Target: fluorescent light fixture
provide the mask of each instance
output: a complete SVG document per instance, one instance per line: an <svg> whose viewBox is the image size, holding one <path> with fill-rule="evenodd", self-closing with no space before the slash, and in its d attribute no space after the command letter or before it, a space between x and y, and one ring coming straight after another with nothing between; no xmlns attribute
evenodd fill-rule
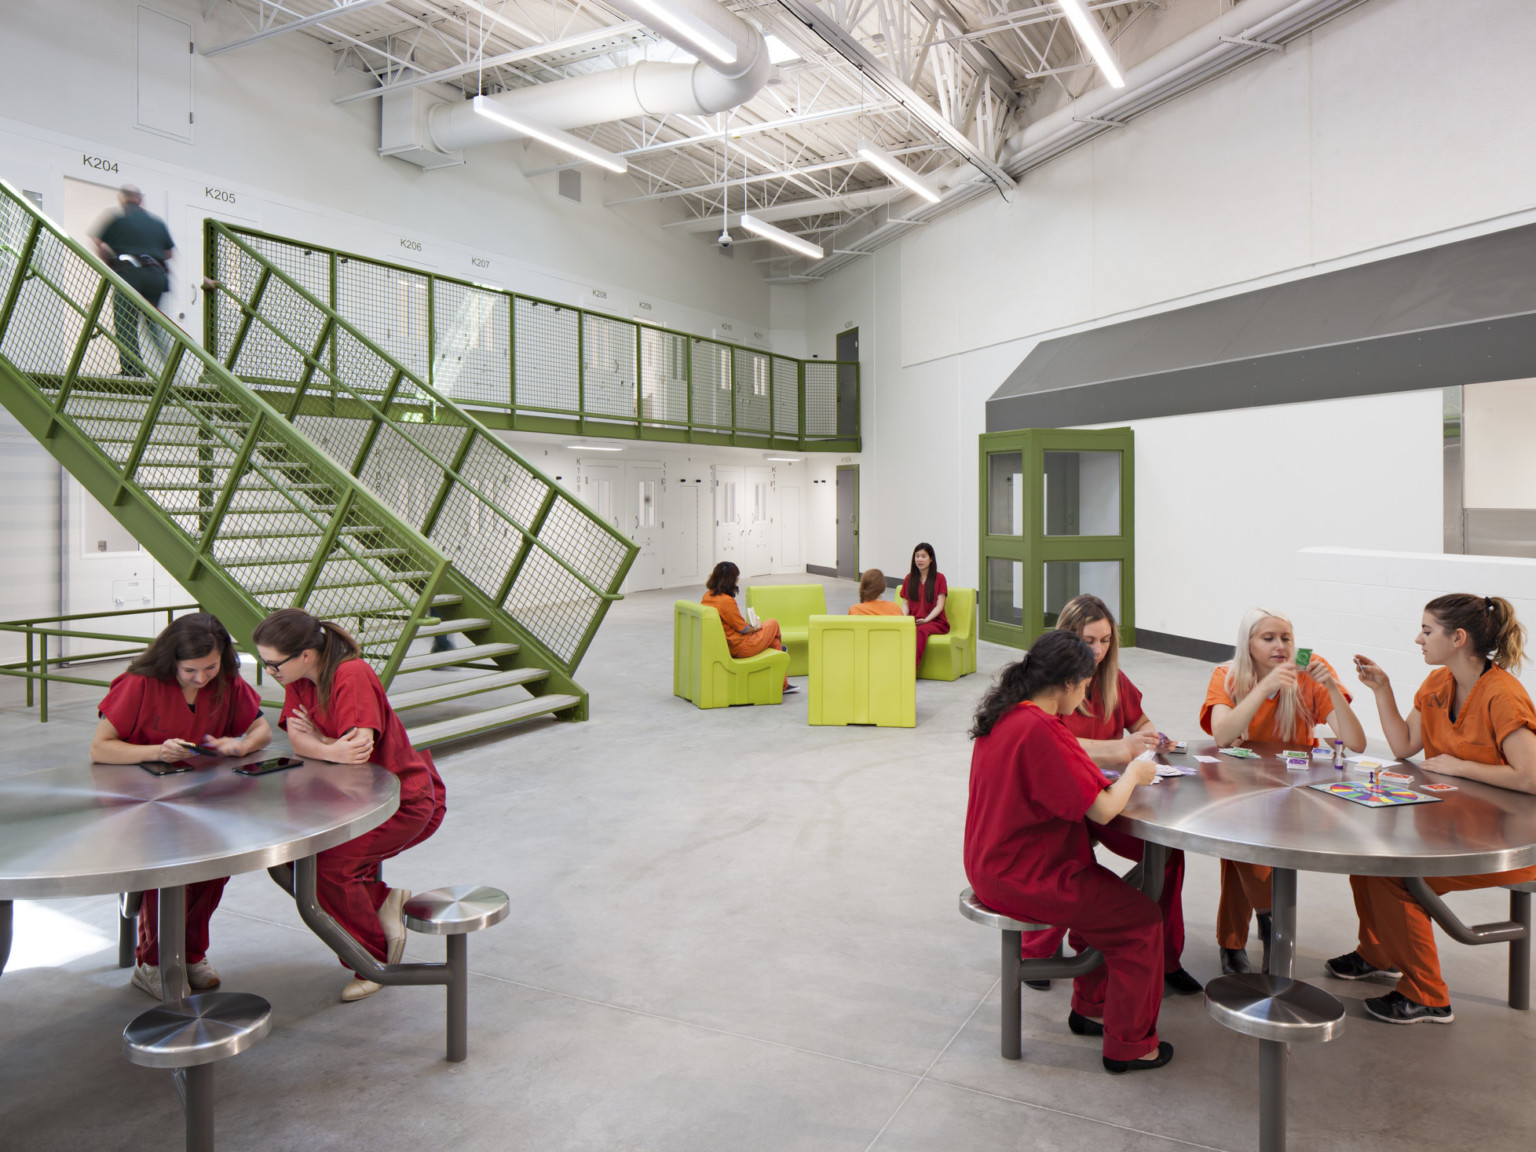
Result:
<svg viewBox="0 0 1536 1152"><path fill-rule="evenodd" d="M805 240L771 224L744 213L739 218L739 225L746 230L809 258L818 260L824 258L824 251L822 247Z"/></svg>
<svg viewBox="0 0 1536 1152"><path fill-rule="evenodd" d="M545 125L516 113L482 95L476 95L471 102L475 113L531 138L535 139L581 159L620 174L627 172L628 166L624 158L599 148L565 131Z"/></svg>
<svg viewBox="0 0 1536 1152"><path fill-rule="evenodd" d="M1118 62L1097 20L1088 13L1082 0L1058 0L1059 5L1084 46L1092 56L1109 85L1115 88L1124 88L1125 80Z"/></svg>
<svg viewBox="0 0 1536 1152"><path fill-rule="evenodd" d="M765 456L765 461L770 462L777 462L792 463L799 462L805 458L774 456Z"/></svg>
<svg viewBox="0 0 1536 1152"><path fill-rule="evenodd" d="M575 451L619 452L623 450L622 447L617 447L590 445L566 445L568 449Z"/></svg>
<svg viewBox="0 0 1536 1152"><path fill-rule="evenodd" d="M932 203L938 203L941 198L939 193L909 168L885 151L867 140L859 140L857 146L858 155L875 166L894 181Z"/></svg>
<svg viewBox="0 0 1536 1152"><path fill-rule="evenodd" d="M803 58L797 51L774 35L765 35L765 41L768 47L770 63L776 65L788 63Z"/></svg>
<svg viewBox="0 0 1536 1152"><path fill-rule="evenodd" d="M495 23L500 24L537 45L545 39L525 26L514 21L497 11L492 10L488 5L475 0L462 0L468 7L480 13Z"/></svg>
<svg viewBox="0 0 1536 1152"><path fill-rule="evenodd" d="M675 33L689 44L721 63L729 65L737 63L738 49L731 39L693 14L675 6L667 0L629 0L632 6L641 10L661 25Z"/></svg>

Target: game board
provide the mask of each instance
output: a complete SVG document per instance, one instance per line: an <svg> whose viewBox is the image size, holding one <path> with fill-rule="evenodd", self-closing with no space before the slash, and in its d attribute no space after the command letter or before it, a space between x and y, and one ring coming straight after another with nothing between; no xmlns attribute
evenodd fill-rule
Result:
<svg viewBox="0 0 1536 1152"><path fill-rule="evenodd" d="M1378 784L1374 788L1365 782L1333 782L1310 784L1310 788L1371 808L1439 802L1442 797L1425 795L1409 788L1396 785Z"/></svg>

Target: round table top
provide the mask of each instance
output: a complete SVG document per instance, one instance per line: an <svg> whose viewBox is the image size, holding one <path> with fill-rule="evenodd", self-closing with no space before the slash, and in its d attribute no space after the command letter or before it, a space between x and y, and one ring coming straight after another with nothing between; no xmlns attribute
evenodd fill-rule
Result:
<svg viewBox="0 0 1536 1152"><path fill-rule="evenodd" d="M398 808L399 787L397 777L375 764L343 765L310 760L298 767L254 778L233 773L232 767L264 758L257 754L240 759L221 759L192 772L158 777L135 765L84 764L53 768L0 779L0 899L37 899L162 888L270 867L340 845L385 822Z"/></svg>
<svg viewBox="0 0 1536 1152"><path fill-rule="evenodd" d="M1475 875L1536 865L1536 796L1422 771L1415 762L1398 762L1387 767L1415 778L1407 787L1419 792L1423 783L1451 783L1458 790L1438 794L1441 801L1372 809L1311 788L1310 783L1366 782L1351 764L1341 773L1327 760L1312 760L1305 771L1287 770L1278 744L1251 744L1260 759L1238 759L1220 755L1217 745L1190 746L1189 752L1159 756L1159 763L1198 768L1198 775L1162 778L1157 785L1137 788L1116 825L1148 841L1250 863L1309 871L1399 876ZM1218 757L1218 763L1197 763L1195 755Z"/></svg>

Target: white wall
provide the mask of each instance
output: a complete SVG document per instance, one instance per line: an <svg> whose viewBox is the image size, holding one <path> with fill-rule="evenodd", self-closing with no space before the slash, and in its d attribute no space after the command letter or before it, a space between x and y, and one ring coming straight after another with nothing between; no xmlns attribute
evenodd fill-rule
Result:
<svg viewBox="0 0 1536 1152"><path fill-rule="evenodd" d="M1464 507L1476 508L1536 509L1536 444L1532 444L1536 426L1536 379L1470 385L1463 389L1462 432Z"/></svg>
<svg viewBox="0 0 1536 1152"><path fill-rule="evenodd" d="M1295 554L1296 606L1292 617L1299 645L1315 648L1343 673L1344 683L1355 698L1355 710L1370 739L1384 739L1372 694L1355 680L1351 658L1358 653L1378 662L1391 679L1399 710L1404 715L1412 708L1412 697L1430 671L1415 643L1425 603L1440 595L1458 592L1505 597L1513 603L1517 615L1528 627L1536 623L1536 560L1505 557L1481 557L1340 548L1310 548ZM1528 692L1536 692L1536 666L1527 663L1521 678Z"/></svg>
<svg viewBox="0 0 1536 1152"><path fill-rule="evenodd" d="M992 195L935 222L807 290L808 347L826 355L845 316L878 328L864 339L864 469L880 482L865 487L866 548L893 554L928 522L948 573L970 583L976 578L976 437L984 428L984 401L1042 339L1536 220L1536 106L1528 97L1528 62L1536 53L1536 7L1516 0L1465 0L1449 22L1440 0L1373 0L1299 41L1028 174L1007 201ZM1138 623L1157 630L1225 642L1239 608L1260 594L1283 599L1291 575L1272 580L1263 559L1284 570L1299 545L1336 543L1434 550L1440 546L1439 393L1295 409L1249 409L1218 416L1138 422ZM1323 476L1296 479L1259 510L1213 522L1198 506L1232 508L1232 473L1251 470L1254 447L1333 473L1339 490L1326 493ZM1202 593L1231 581L1190 579L1217 546L1247 558L1239 589ZM1426 82L1424 60L1435 60L1434 83Z"/></svg>

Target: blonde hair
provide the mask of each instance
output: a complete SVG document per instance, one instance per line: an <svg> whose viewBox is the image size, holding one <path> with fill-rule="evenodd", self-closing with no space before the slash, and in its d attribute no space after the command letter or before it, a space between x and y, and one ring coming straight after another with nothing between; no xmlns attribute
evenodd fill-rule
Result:
<svg viewBox="0 0 1536 1152"><path fill-rule="evenodd" d="M1238 629L1234 658L1228 670L1226 688L1234 702L1239 702L1253 691L1260 679L1251 652L1251 639L1261 623L1270 618L1280 620L1293 635L1291 652L1294 657L1294 627L1288 616L1263 608L1254 607L1244 614ZM1283 742L1303 738L1311 740L1316 721L1310 714L1297 686L1291 685L1280 689L1275 718L1276 730L1273 739ZM1241 738L1251 738L1246 728Z"/></svg>
<svg viewBox="0 0 1536 1152"><path fill-rule="evenodd" d="M1091 594L1081 594L1068 601L1059 612L1057 618L1057 630L1068 631L1080 636L1087 626L1100 620L1107 621L1111 629L1109 646L1104 658L1097 666L1092 679L1102 713L1099 719L1107 719L1114 714L1118 700L1118 664L1119 646L1118 625L1111 611L1102 599ZM1090 715L1086 696L1076 711L1083 715Z"/></svg>

